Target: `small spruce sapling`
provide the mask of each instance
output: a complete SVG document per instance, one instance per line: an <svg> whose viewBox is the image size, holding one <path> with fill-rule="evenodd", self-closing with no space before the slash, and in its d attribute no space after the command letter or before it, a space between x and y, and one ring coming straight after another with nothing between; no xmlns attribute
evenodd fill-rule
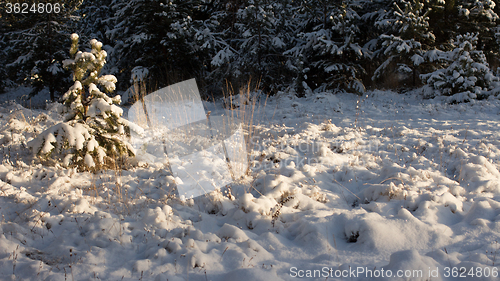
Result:
<svg viewBox="0 0 500 281"><path fill-rule="evenodd" d="M82 170L103 168L112 166L115 160L125 156L133 156L135 153L133 148L126 140L131 128L135 130L141 130L138 126L122 118L123 110L117 106L121 100L119 95L112 98L100 90L110 93L114 91L117 80L114 75L100 75L100 71L106 62L107 53L102 48L102 43L93 38L90 42L91 52L83 52L78 50L78 34L71 34L72 43L70 53L71 58L64 61L64 67L72 70L74 83L62 98L64 105L64 122L54 125L29 142L29 146L35 155L39 156L44 161L62 162L65 166L75 166Z"/></svg>
<svg viewBox="0 0 500 281"><path fill-rule="evenodd" d="M439 58L443 62L448 65L447 68L437 70L431 73L427 74L421 76L431 88L435 90L435 95L440 95L449 96L448 102L466 102L478 98L485 98L494 93L493 89L497 86L499 79L490 69L483 51L476 49L478 38L478 34L472 34L468 33L463 35L458 35L452 44L454 49L450 51L442 53Z"/></svg>

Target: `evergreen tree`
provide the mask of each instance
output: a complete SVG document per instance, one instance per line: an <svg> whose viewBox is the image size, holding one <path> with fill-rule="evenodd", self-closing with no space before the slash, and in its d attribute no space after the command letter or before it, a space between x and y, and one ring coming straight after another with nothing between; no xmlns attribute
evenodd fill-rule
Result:
<svg viewBox="0 0 500 281"><path fill-rule="evenodd" d="M62 61L68 56L61 50L70 30L74 25L72 15L81 2L77 0L59 1L50 0L43 2L44 8L42 12L38 12L39 1L13 1L8 3L28 6L29 13L6 13L1 18L3 35L1 41L6 42L6 71L11 80L20 84L26 84L34 86L32 95L36 94L45 87L49 88L51 100L55 100L56 94L63 91L65 73L62 68Z"/></svg>
<svg viewBox="0 0 500 281"><path fill-rule="evenodd" d="M494 34L499 22L499 16L495 10L495 7L498 12L498 1L486 0L478 0L472 1L462 1L460 8L460 25L460 34L471 33L478 33L478 37L477 48L483 51L488 60L493 60L496 56L497 60L499 53Z"/></svg>
<svg viewBox="0 0 500 281"><path fill-rule="evenodd" d="M0 19L0 58L7 63L0 65L0 88L11 80L19 84L23 83L35 86L35 92L47 86L54 97L66 89L62 64L67 54L61 51L65 36L78 29L83 39L99 38L108 54L105 72L114 74L122 81L129 81L132 70L137 67L149 71L148 84L159 88L194 76L203 90L218 91L230 83L235 90L250 81L260 83L260 88L268 92L283 90L291 85L300 94L318 89L346 89L357 92L364 92L364 84L392 80L403 83L418 85L420 73L430 72L448 66L448 62L440 58L440 54L457 48L451 43L458 34L479 33L476 49L482 51L491 65L499 65L498 5L492 0L457 0L453 1L433 0L341 0L337 1L321 0L279 0L275 1L261 0L106 0L99 2L84 0L59 1L62 11L57 14L4 14ZM128 88L127 83L121 83L122 91Z"/></svg>
<svg viewBox="0 0 500 281"><path fill-rule="evenodd" d="M5 66L5 64L0 64L0 93L4 92L7 85L11 83L10 79L8 78L7 73ZM4 61L3 62L7 61L7 51L6 53L7 44L4 40L6 39L0 36L0 61ZM0 27L0 32L3 28Z"/></svg>
<svg viewBox="0 0 500 281"><path fill-rule="evenodd" d="M203 30L199 29L197 37L206 40L198 44L203 49L208 50L209 70L210 81L217 84L218 88L224 88L227 81L237 88L247 84L249 80L257 87L267 92L276 92L281 86L286 84L287 78L286 57L282 55L292 34L290 27L286 21L291 17L287 17L289 9L288 0L272 1L251 0L239 3L235 1L227 1L223 2L211 1L212 7L219 7L218 11L210 13L209 19L204 21L202 26L198 24L198 28L203 26Z"/></svg>
<svg viewBox="0 0 500 281"><path fill-rule="evenodd" d="M479 33L477 48L483 51L488 60L492 60L495 56L498 56L498 48L494 38L495 30L498 24L498 6L495 1L487 0L456 0L454 1L445 1L443 9L434 9L430 15L430 24L433 28L433 32L436 36L436 48L447 51L453 47L449 43L459 35L469 33Z"/></svg>
<svg viewBox="0 0 500 281"><path fill-rule="evenodd" d="M232 44L231 40L236 34L234 25L236 21L236 16L238 8L232 0L205 0L200 7L201 17L193 22L193 27L195 32L193 44L197 45L196 54L200 59L201 70L200 71L201 79L197 79L198 86L202 86L201 88L208 92L218 94L227 86L226 82L232 75L234 58L238 52Z"/></svg>
<svg viewBox="0 0 500 281"><path fill-rule="evenodd" d="M377 58L384 60L375 71L372 80L379 80L388 76L397 75L396 80L404 80L405 77L411 77L412 85L417 85L419 67L424 61L424 53L434 45L435 40L435 36L429 26L429 14L432 10L428 1L422 0L401 0L393 4L393 9L394 18L390 20L391 24L385 34L380 35L379 40L381 47L373 54ZM439 6L434 6L433 9L439 9Z"/></svg>
<svg viewBox="0 0 500 281"><path fill-rule="evenodd" d="M237 16L238 19L235 25L239 36L237 40L233 40L235 47L238 51L233 63L233 74L236 79L241 78L240 84L244 84L250 79L258 81L264 91L278 91L276 81L282 59L281 53L284 51L285 44L277 32L277 28L278 20L275 15L275 11L279 11L276 4L274 5L268 1L250 0L245 7L239 8Z"/></svg>
<svg viewBox="0 0 500 281"><path fill-rule="evenodd" d="M87 52L78 51L78 34L71 34L72 43L70 53L71 59L64 60L64 66L72 69L74 83L63 97L65 108L65 122L57 124L43 132L28 144L32 149L34 153L46 161L50 160L61 161L68 166L76 166L82 169L94 169L111 167L119 157L134 155L134 151L124 138L129 133L130 127L137 128L137 126L120 117L123 111L116 104L120 104L120 96L110 97L101 91L102 88L107 92L114 92L117 79L112 75L100 75L101 70L104 65L107 54L102 48L102 43L94 39L90 41L91 51Z"/></svg>
<svg viewBox="0 0 500 281"><path fill-rule="evenodd" d="M484 98L495 86L499 79L493 73L490 69L483 51L476 49L478 38L478 34L468 34L457 36L456 41L452 42L454 49L450 51L440 54L440 59L449 65L445 69L440 69L428 74L422 75L422 77L431 88L435 90L434 95L440 95L451 96L447 101L454 102L463 102L478 98Z"/></svg>
<svg viewBox="0 0 500 281"><path fill-rule="evenodd" d="M197 1L165 0L134 0L130 1L120 0L114 0L111 5L114 11L114 27L106 33L114 45L114 55L117 59L118 78L128 80L134 67L139 66L146 67L150 73L151 83L160 87L189 78L196 74L199 68L195 54L196 46L189 43L194 41L195 32L192 26L193 19L192 17L198 8Z"/></svg>
<svg viewBox="0 0 500 281"><path fill-rule="evenodd" d="M114 13L112 4L113 0L104 0L100 1L82 0L82 3L76 13L79 18L78 23L78 30L81 38L89 39L94 38L103 43L103 46L108 45L111 43L106 35L106 33L114 27L113 18ZM109 63L109 51L108 53L108 65Z"/></svg>
<svg viewBox="0 0 500 281"><path fill-rule="evenodd" d="M298 90L311 88L330 89L339 88L353 90L357 92L364 92L364 87L361 81L361 77L364 72L361 61L368 54L367 50L358 43L360 30L357 24L361 22L356 10L357 6L355 1L343 1L339 4L328 1L316 1L302 0L297 10L298 18L296 38L291 48L284 53L298 58L296 67L301 72L298 80L303 82L297 86Z"/></svg>
<svg viewBox="0 0 500 281"><path fill-rule="evenodd" d="M373 1L365 0L359 0L357 3L359 8L357 9L361 21L359 24L360 27L358 37L364 39L359 42L366 51L366 55L362 61L362 65L366 72L363 78L363 81L366 86L372 86L373 82L372 78L375 70L380 66L382 58L379 53L382 46L381 42L382 42L380 35L381 35L393 30L393 26L395 21L394 17L393 8L394 1L386 0Z"/></svg>

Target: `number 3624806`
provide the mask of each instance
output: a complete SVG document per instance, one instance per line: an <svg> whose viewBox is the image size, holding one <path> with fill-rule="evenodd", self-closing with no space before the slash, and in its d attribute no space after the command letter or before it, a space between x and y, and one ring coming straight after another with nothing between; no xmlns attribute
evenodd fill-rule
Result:
<svg viewBox="0 0 500 281"><path fill-rule="evenodd" d="M61 11L61 5L58 3L36 3L32 4L24 3L7 3L6 6L6 13L24 14L33 13L60 13Z"/></svg>

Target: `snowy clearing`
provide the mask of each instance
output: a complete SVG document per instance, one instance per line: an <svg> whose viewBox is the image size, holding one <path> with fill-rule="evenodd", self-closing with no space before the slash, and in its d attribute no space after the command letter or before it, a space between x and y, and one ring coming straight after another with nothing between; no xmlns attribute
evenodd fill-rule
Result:
<svg viewBox="0 0 500 281"><path fill-rule="evenodd" d="M294 280L298 279L311 280L497 280L500 267L500 100L493 99L453 105L434 100L423 100L416 93L399 94L388 91L373 91L361 98L351 94L318 94L300 99L288 93L258 100L253 113L255 126L251 139L250 174L231 186L204 196L182 202L173 194L174 178L163 165L142 165L118 171L107 171L94 174L64 168L43 166L34 161L26 143L61 119L54 111L30 110L8 101L0 106L0 140L2 161L0 167L0 280ZM220 103L206 103L213 115L222 112Z"/></svg>

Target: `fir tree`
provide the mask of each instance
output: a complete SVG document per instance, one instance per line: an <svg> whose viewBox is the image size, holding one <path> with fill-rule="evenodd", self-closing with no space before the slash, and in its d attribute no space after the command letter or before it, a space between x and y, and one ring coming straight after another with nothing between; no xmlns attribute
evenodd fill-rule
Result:
<svg viewBox="0 0 500 281"><path fill-rule="evenodd" d="M197 75L200 63L195 54L197 45L193 44L195 32L193 28L193 17L197 10L197 1L163 0L135 0L131 1L121 0L114 0L111 5L114 11L114 27L107 31L106 35L114 44L114 57L119 58L115 65L119 69L118 78L128 80L134 67L141 66L148 68L152 84L162 87Z"/></svg>
<svg viewBox="0 0 500 281"><path fill-rule="evenodd" d="M11 83L10 79L8 78L7 73L5 66L5 64L0 64L0 93L2 93L5 91L6 85ZM0 61L4 61L4 63L7 59L7 54L5 50L7 46L7 43L3 40L5 39L0 37Z"/></svg>
<svg viewBox="0 0 500 281"><path fill-rule="evenodd" d="M445 1L442 9L434 9L430 15L430 25L433 29L433 32L436 36L436 42L435 46L439 49L447 51L452 47L448 44L459 35L469 33L478 33L479 37L477 45L478 49L483 51L488 60L492 60L496 56L498 56L498 48L495 41L495 30L498 25L499 18L497 1L485 0L456 0L454 1Z"/></svg>
<svg viewBox="0 0 500 281"><path fill-rule="evenodd" d="M65 90L60 87L66 85L65 80L66 75L62 67L62 61L68 56L62 50L69 31L75 24L72 15L80 4L78 0L55 1L50 0L42 3L48 8L48 4L52 8L52 12L34 13L4 13L0 19L2 23L2 41L8 42L5 50L6 54L6 68L7 74L11 80L19 84L32 85L34 89L31 95L35 95L44 88L48 86L51 100L55 100L56 96ZM25 1L18 4L26 4L30 10L40 1Z"/></svg>
<svg viewBox="0 0 500 281"><path fill-rule="evenodd" d="M390 20L391 26L386 26L389 30L384 34L380 35L379 40L381 47L373 55L378 58L384 58L384 60L375 71L372 80L378 80L395 74L401 76L402 78L397 77L396 80L402 80L406 77L411 77L412 85L416 86L418 77L419 67L424 61L424 53L435 43L435 36L429 26L429 14L432 10L428 1L420 0L401 0L393 5L393 9L394 18ZM436 6L433 8L440 8Z"/></svg>
<svg viewBox="0 0 500 281"><path fill-rule="evenodd" d="M302 85L297 85L299 89L304 88L323 89L328 88L333 89L338 88L352 90L356 92L365 92L361 77L364 71L360 61L368 55L367 50L358 43L359 27L360 18L356 11L357 6L354 1L343 1L340 5L326 1L313 1L303 0L297 9L298 19L295 41L291 45L292 47L284 53L297 58L295 67L301 72L298 81L302 80Z"/></svg>
<svg viewBox="0 0 500 281"><path fill-rule="evenodd" d="M197 44L204 52L199 57L204 59L208 77L211 84L220 89L226 87L229 81L234 89L247 84L249 80L257 85L251 85L267 92L275 92L281 89L290 79L288 74L287 57L283 55L293 34L293 29L291 24L290 5L291 1L287 0L273 1L208 1L201 10L209 15L207 19L202 21L195 21Z"/></svg>
<svg viewBox="0 0 500 281"><path fill-rule="evenodd" d="M76 166L82 169L93 169L109 167L118 159L123 156L134 156L134 151L124 138L130 131L130 127L138 127L121 117L123 110L116 105L120 103L120 96L110 97L100 89L110 93L114 91L117 80L113 75L100 75L101 70L104 65L107 54L102 48L102 43L94 39L90 41L91 51L87 52L78 51L78 34L71 34L72 43L70 53L71 59L64 60L64 66L72 70L74 83L63 97L65 108L65 122L56 125L46 130L29 143L34 153L44 160L62 161L65 165Z"/></svg>
<svg viewBox="0 0 500 281"><path fill-rule="evenodd" d="M207 0L202 3L200 7L200 11L203 16L193 22L193 27L195 31L194 40L193 44L197 45L196 54L200 59L201 72L200 70L201 79L197 79L197 83L208 92L219 94L224 87L228 78L232 77L233 63L234 59L238 52L232 44L231 39L234 37L235 29L234 25L238 8L233 5L232 1Z"/></svg>
<svg viewBox="0 0 500 281"><path fill-rule="evenodd" d="M112 4L113 0L104 0L100 1L82 0L82 3L76 13L79 18L78 23L78 28L81 38L95 38L104 44L102 45L109 45L111 42L105 34L113 28L113 17L114 13ZM108 66L109 64L109 51L108 53Z"/></svg>
<svg viewBox="0 0 500 281"><path fill-rule="evenodd" d="M279 68L282 64L282 58L281 54L284 50L285 44L278 34L276 12L279 11L277 3L273 4L267 1L257 1L248 1L248 5L239 9L237 16L239 20L235 23L238 33L238 40L234 40L235 46L238 52L234 62L234 67L235 78L241 77L244 81L239 81L244 84L250 79L257 80L264 91L277 91L277 84L275 79L279 78Z"/></svg>
<svg viewBox="0 0 500 281"><path fill-rule="evenodd" d="M422 75L422 77L431 88L435 90L434 94L449 96L448 101L453 102L463 102L478 98L485 98L495 86L499 79L493 73L490 69L483 51L476 49L478 38L478 34L468 34L457 36L456 41L452 42L454 49L450 51L442 53L440 59L449 65L447 67L428 74Z"/></svg>

